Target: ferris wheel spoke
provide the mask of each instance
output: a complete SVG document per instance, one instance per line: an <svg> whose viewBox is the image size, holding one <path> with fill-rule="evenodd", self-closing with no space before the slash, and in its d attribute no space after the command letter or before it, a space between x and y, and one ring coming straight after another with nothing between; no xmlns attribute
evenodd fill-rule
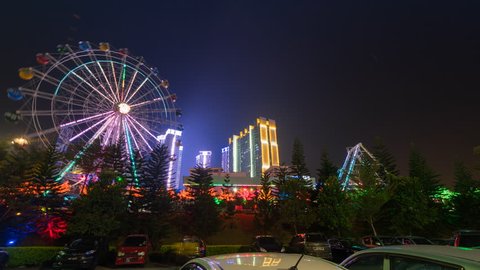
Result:
<svg viewBox="0 0 480 270"><path fill-rule="evenodd" d="M30 110L18 110L15 112L23 116L44 116L59 115L57 116L67 115L71 116L72 115L83 115L94 114L92 113L86 113L85 111L81 110L56 110L52 112L51 110L37 110L33 112Z"/></svg>
<svg viewBox="0 0 480 270"><path fill-rule="evenodd" d="M154 135L145 127L134 118L129 116L126 117L133 121L135 125L137 125L146 132L146 134L150 135L153 139L157 141L158 140L156 136Z"/></svg>
<svg viewBox="0 0 480 270"><path fill-rule="evenodd" d="M100 63L100 62L96 61L98 62L96 62L100 69L104 78L108 85L110 90L111 94L116 97L117 102L119 99L118 95L116 95L113 89L109 79L107 77L103 68Z"/></svg>
<svg viewBox="0 0 480 270"><path fill-rule="evenodd" d="M114 132L116 125L117 121L118 123L119 116L117 115L116 114L115 118L107 129L107 130L103 139L103 141L104 145L108 145L109 143L110 138ZM114 143L118 143L116 141L112 141L112 145Z"/></svg>
<svg viewBox="0 0 480 270"><path fill-rule="evenodd" d="M70 93L79 97L83 97L78 95L78 87L76 90L74 87L67 84L60 80L42 72L37 70L34 70L35 77L39 79L44 82L46 82L52 85L52 86L57 87L61 86L63 90L64 90ZM77 82L76 81L77 84L84 93L88 93L89 91L82 86ZM54 93L57 94L57 91Z"/></svg>
<svg viewBox="0 0 480 270"><path fill-rule="evenodd" d="M88 66L82 61L78 58L80 57L72 57L70 58L77 66L78 67L83 66L89 71L92 76L89 78L92 78L98 81L95 75L88 70ZM75 52L67 43L66 48L70 51L70 55L75 55ZM84 78L88 78L88 74L82 69L80 69L80 72L86 77ZM89 52L84 52L84 54L89 55L91 54L90 50ZM94 83L90 80L89 81L90 83Z"/></svg>
<svg viewBox="0 0 480 270"><path fill-rule="evenodd" d="M62 89L66 90L73 94L80 88L80 89L82 89L84 93L89 93L90 91L79 81L74 78L76 77L69 77L79 88L75 88L70 89L67 84L63 83L63 80L74 70L72 70L63 63L67 60L60 61L56 59L56 58L49 54L46 54L49 59L54 63L55 63L55 67L65 75L61 80L48 76L50 78L54 81L52 82L48 82L55 85L56 86L62 85ZM76 58L72 56L68 58L68 60L72 60Z"/></svg>
<svg viewBox="0 0 480 270"><path fill-rule="evenodd" d="M63 124L60 125L60 127L67 127L77 125L87 121L92 121L102 117L108 118L109 116L113 114L113 112L104 112L106 113L102 113L91 116L81 119L76 120Z"/></svg>
<svg viewBox="0 0 480 270"><path fill-rule="evenodd" d="M150 78L150 77L153 73L154 72L150 72L145 78L143 81L129 97L125 97L125 102L128 103L137 93Z"/></svg>
<svg viewBox="0 0 480 270"><path fill-rule="evenodd" d="M81 80L86 84L93 90L99 94L99 95L108 100L114 104L115 102L112 98L111 100L111 96L109 97L106 96L94 86L87 81L79 75L74 71L71 71L75 76Z"/></svg>
<svg viewBox="0 0 480 270"><path fill-rule="evenodd" d="M130 141L133 141L135 146L135 149L140 149L140 148L137 141L133 135L133 133L131 129L129 124L128 124L126 119L122 120L124 121L125 129L126 127L127 134L130 138ZM132 152L133 154L133 151Z"/></svg>
<svg viewBox="0 0 480 270"><path fill-rule="evenodd" d="M174 126L178 124L177 122L170 120L164 119L160 120L156 120L152 118L143 117L139 115L135 115L133 114L131 115L135 117L132 119L136 119L139 120L143 122L147 122L151 123L155 125L159 124L166 125L170 125Z"/></svg>
<svg viewBox="0 0 480 270"><path fill-rule="evenodd" d="M71 142L78 138L87 132L93 129L103 123L106 122L109 124L110 123L112 119L111 118L113 117L107 117L103 119L92 125L86 129L82 130L82 131L69 139L70 143Z"/></svg>
<svg viewBox="0 0 480 270"><path fill-rule="evenodd" d="M106 93L108 92L106 88L104 87L103 83L99 80L98 79L96 75L88 68L89 67L85 65L85 67L90 74L96 81L99 86L100 84L100 86L105 92ZM114 95L110 95L110 93L108 93L110 97L111 97L116 101L114 102L119 102L118 98L117 96L113 94Z"/></svg>
<svg viewBox="0 0 480 270"><path fill-rule="evenodd" d="M145 145L149 148L150 151L154 150L153 149L142 134L142 132L140 132L136 125L132 123L132 122L129 117L126 117L128 123L129 121L130 126L133 127L136 132L143 141Z"/></svg>
<svg viewBox="0 0 480 270"><path fill-rule="evenodd" d="M133 84L135 80L138 73L138 69L137 71L136 69L131 79L130 80L130 81L129 85L125 94L125 95L127 98L129 94Z"/></svg>
<svg viewBox="0 0 480 270"><path fill-rule="evenodd" d="M132 108L139 107L146 105L147 105L158 102L162 102L166 100L167 100L173 96L174 95L170 95L166 97L161 97L155 98L151 100L143 101L144 102L134 103L130 104L131 109ZM135 101L137 101L136 99Z"/></svg>

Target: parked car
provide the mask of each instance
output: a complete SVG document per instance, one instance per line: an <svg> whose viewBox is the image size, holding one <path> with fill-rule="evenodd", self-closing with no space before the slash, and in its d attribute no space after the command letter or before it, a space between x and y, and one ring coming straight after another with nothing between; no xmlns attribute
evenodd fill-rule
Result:
<svg viewBox="0 0 480 270"><path fill-rule="evenodd" d="M206 245L204 241L198 237L196 236L188 236L188 235L183 237L180 248L179 252L183 255L190 258L203 257L207 256L206 255Z"/></svg>
<svg viewBox="0 0 480 270"><path fill-rule="evenodd" d="M397 244L397 243L401 245L433 245L434 243L428 239L424 237L418 236L396 236L395 239L394 243Z"/></svg>
<svg viewBox="0 0 480 270"><path fill-rule="evenodd" d="M395 241L395 237L391 236L379 235L375 236L369 235L361 238L361 244L369 248L374 248L374 247L391 245L400 244Z"/></svg>
<svg viewBox="0 0 480 270"><path fill-rule="evenodd" d="M7 264L9 259L9 255L7 251L1 248L0 249L0 270L1 270L5 269L6 265Z"/></svg>
<svg viewBox="0 0 480 270"><path fill-rule="evenodd" d="M252 246L252 250L256 252L285 252L285 248L284 248L282 243L275 237L271 235L257 235L254 239L254 240L251 246Z"/></svg>
<svg viewBox="0 0 480 270"><path fill-rule="evenodd" d="M457 247L480 247L480 231L478 230L458 230L453 233L453 245Z"/></svg>
<svg viewBox="0 0 480 270"><path fill-rule="evenodd" d="M438 245L449 245L453 246L453 238L446 239L442 238L433 238L429 240L432 241L433 244Z"/></svg>
<svg viewBox="0 0 480 270"><path fill-rule="evenodd" d="M124 265L145 265L148 261L148 255L151 248L151 244L147 235L143 234L135 234L127 236L121 245L117 250L117 255L115 261L115 266Z"/></svg>
<svg viewBox="0 0 480 270"><path fill-rule="evenodd" d="M401 246L384 246L357 252L346 259L339 264L350 270L431 270L476 270L480 269L480 250L460 248L448 246L428 245L403 245Z"/></svg>
<svg viewBox="0 0 480 270"><path fill-rule="evenodd" d="M276 253L240 253L212 256L201 258L196 258L189 261L182 266L179 270L230 270L247 269L251 270L272 269L272 270L279 269L313 270L344 270L346 269L332 262L316 257L298 254Z"/></svg>
<svg viewBox="0 0 480 270"><path fill-rule="evenodd" d="M328 244L329 244L332 255L332 261L339 263L349 256L355 252L348 244L346 241L341 241L343 240L335 238L331 238L327 240Z"/></svg>
<svg viewBox="0 0 480 270"><path fill-rule="evenodd" d="M73 241L66 245L64 249L58 252L54 259L52 266L55 269L69 268L88 269L95 269L98 262L99 240L82 238Z"/></svg>
<svg viewBox="0 0 480 270"><path fill-rule="evenodd" d="M303 234L298 234L293 236L289 244L289 252L298 253L302 253L313 256L320 257L324 259L332 260L333 259L331 250L330 245L327 238L324 234L320 233L305 233Z"/></svg>

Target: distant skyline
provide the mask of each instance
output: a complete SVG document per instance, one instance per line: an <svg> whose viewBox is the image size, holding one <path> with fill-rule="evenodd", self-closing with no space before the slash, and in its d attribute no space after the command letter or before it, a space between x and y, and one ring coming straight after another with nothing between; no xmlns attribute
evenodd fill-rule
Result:
<svg viewBox="0 0 480 270"><path fill-rule="evenodd" d="M395 158L402 173L408 173L408 157L411 145L415 145L444 182L452 182L454 160L464 160L469 165L480 164L480 158L474 158L473 148L480 144L478 105L480 98L480 3L475 1L342 1L294 0L142 1L86 1L76 4L65 0L27 1L5 3L0 12L0 28L2 59L0 70L0 114L18 109L19 105L6 97L6 88L21 86L24 82L16 76L18 68L35 64L35 53L54 51L59 44L86 40L97 43L105 41L118 48L127 47L135 56L143 56L149 65L157 67L161 76L169 80L172 91L178 95L177 105L183 110L183 175L195 164L195 157L200 150L212 150L212 164L220 166L221 148L228 145L228 138L261 116L277 120L280 162L290 163L291 150L295 136L303 142L309 171L314 172L320 165L320 154L324 148L339 167L346 155L346 148L361 142L371 150L375 136L381 137ZM1 121L0 137L13 136L21 132L22 127Z"/></svg>

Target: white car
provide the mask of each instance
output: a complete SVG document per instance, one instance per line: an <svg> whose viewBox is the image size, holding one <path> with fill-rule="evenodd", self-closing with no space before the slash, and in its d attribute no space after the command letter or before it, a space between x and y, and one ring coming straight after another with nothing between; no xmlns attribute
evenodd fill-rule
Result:
<svg viewBox="0 0 480 270"><path fill-rule="evenodd" d="M387 246L374 248L366 250L360 251L350 256L340 264L350 270L443 270L480 270L480 250L468 248L461 248L449 246L431 245L402 245L400 246Z"/></svg>
<svg viewBox="0 0 480 270"><path fill-rule="evenodd" d="M182 266L179 270L256 270L254 269L263 270L335 270L344 270L346 269L332 262L316 257L298 254L272 253L265 253L241 253L212 256L201 258L196 258L189 261Z"/></svg>

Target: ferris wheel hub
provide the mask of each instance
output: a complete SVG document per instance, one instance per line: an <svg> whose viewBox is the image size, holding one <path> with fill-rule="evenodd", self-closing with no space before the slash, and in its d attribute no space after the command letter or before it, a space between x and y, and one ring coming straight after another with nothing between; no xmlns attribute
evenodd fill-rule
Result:
<svg viewBox="0 0 480 270"><path fill-rule="evenodd" d="M131 109L131 108L128 104L121 102L123 103L119 103L117 106L118 111L122 114L126 114L125 115L129 113Z"/></svg>

